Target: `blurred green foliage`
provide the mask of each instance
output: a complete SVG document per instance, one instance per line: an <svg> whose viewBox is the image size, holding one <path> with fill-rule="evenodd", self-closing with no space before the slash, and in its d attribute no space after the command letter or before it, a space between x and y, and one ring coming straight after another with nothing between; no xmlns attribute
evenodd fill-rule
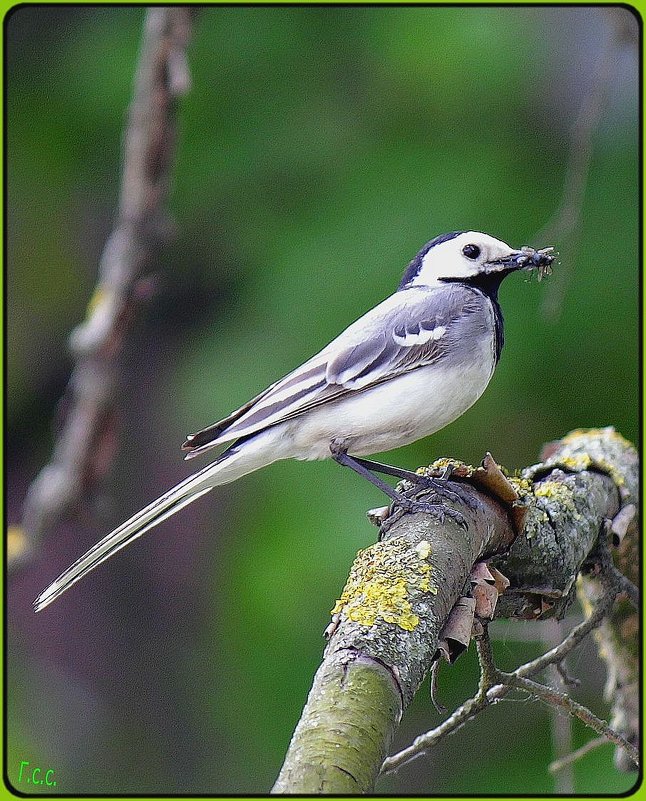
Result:
<svg viewBox="0 0 646 801"><path fill-rule="evenodd" d="M171 203L179 235L159 260L159 293L137 323L124 358L123 433L109 523L115 523L184 474L174 460L184 434L210 423L292 368L395 288L404 267L424 242L444 230L480 229L516 245L556 246L568 275L558 319L547 320L540 310L546 286L514 277L501 288L507 342L497 374L479 403L445 431L387 457L410 468L445 454L477 462L487 449L512 469L536 461L541 445L575 427L613 425L631 440L638 434L638 193L637 66L634 40L618 46L604 114L596 134L580 227L568 241L534 241L559 202L567 163L570 132L594 74L594 54L609 31L609 11L602 8L212 8L200 10L190 53L193 87L180 106L181 133ZM198 535L179 519L110 569L111 584L94 584L93 597L115 616L80 647L132 675L106 687L96 678L93 660L52 652L46 617L39 617L39 647L27 644L32 620L25 611L12 626L12 691L9 768L26 753L64 765L68 792L266 792L275 778L322 651L322 633L355 551L375 540L364 511L383 502L373 489L331 463L273 465L204 501ZM7 18L8 321L9 441L9 472L31 478L51 453L51 420L70 366L65 338L84 314L116 203L120 174L120 148L144 8L22 7ZM383 781L381 790L393 793L553 793L549 715L539 704L507 703L461 731L432 756ZM600 794L626 791L635 779L613 771L610 747L589 754L576 770L576 791ZM477 686L476 665L471 654L442 673L442 699L454 706ZM403 722L399 746L438 721L422 691ZM160 635L148 643L139 607L127 601L131 576L151 601ZM578 664L589 694L579 696L604 715L598 666ZM190 540L190 571L174 581L167 550ZM40 589L67 561L36 565L28 588ZM71 595L60 602L69 626L90 615ZM502 647L513 665L541 646L520 642ZM142 715L135 699L144 686L160 708ZM99 538L100 517L75 552ZM10 495L10 514L20 517L20 491ZM78 722L89 713L91 738ZM175 595L161 605L169 581ZM576 730L577 745L591 735ZM189 601L173 615L178 597Z"/></svg>

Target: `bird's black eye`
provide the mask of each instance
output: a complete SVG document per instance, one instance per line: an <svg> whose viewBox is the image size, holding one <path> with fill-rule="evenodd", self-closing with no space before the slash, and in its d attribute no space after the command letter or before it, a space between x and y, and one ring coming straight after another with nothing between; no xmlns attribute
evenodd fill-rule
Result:
<svg viewBox="0 0 646 801"><path fill-rule="evenodd" d="M463 247L462 252L465 257L469 259L474 260L480 256L481 250L477 245L472 244L468 244Z"/></svg>

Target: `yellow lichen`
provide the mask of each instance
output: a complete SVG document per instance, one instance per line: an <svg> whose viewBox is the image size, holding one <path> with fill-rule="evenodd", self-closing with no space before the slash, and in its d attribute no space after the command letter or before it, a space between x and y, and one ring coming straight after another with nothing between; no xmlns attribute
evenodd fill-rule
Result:
<svg viewBox="0 0 646 801"><path fill-rule="evenodd" d="M92 316L98 307L104 304L109 294L109 290L102 286L98 286L88 302L86 313L88 319Z"/></svg>
<svg viewBox="0 0 646 801"><path fill-rule="evenodd" d="M603 428L576 429L568 433L561 441L568 444L575 443L578 439L595 437L605 439L613 439L625 446L634 447L631 442L626 439L611 426Z"/></svg>
<svg viewBox="0 0 646 801"><path fill-rule="evenodd" d="M539 497L543 497L556 500L560 502L565 502L571 500L571 490L563 482L552 480L547 480L537 484L534 489L535 496Z"/></svg>
<svg viewBox="0 0 646 801"><path fill-rule="evenodd" d="M419 616L413 613L411 599L416 593L430 592L436 594L438 590L430 582L431 565L426 561L431 552L431 545L423 540L412 549L405 538L394 538L387 541L377 543L364 550L358 552L342 594L331 612L332 616L344 612L348 619L368 627L372 626L380 619L408 631L414 630L419 624Z"/></svg>
<svg viewBox="0 0 646 801"><path fill-rule="evenodd" d="M509 476L508 479L518 494L519 498L522 498L532 493L533 487L533 482L519 476Z"/></svg>
<svg viewBox="0 0 646 801"><path fill-rule="evenodd" d="M9 526L7 530L7 559L10 563L15 560L19 559L27 552L30 547L29 539L24 529L18 526Z"/></svg>
<svg viewBox="0 0 646 801"><path fill-rule="evenodd" d="M557 460L557 464L561 465L570 470L576 472L581 472L590 468L593 463L592 458L586 453L582 453L570 455L559 456Z"/></svg>
<svg viewBox="0 0 646 801"><path fill-rule="evenodd" d="M622 487L625 483L625 478L615 465L603 459L594 459L594 465L595 467L605 473L610 477L617 487Z"/></svg>
<svg viewBox="0 0 646 801"><path fill-rule="evenodd" d="M473 466L452 458L443 457L436 460L426 467L420 467L416 472L421 475L435 474L439 471L443 471L448 468L454 470L459 470L461 476L474 474L475 469Z"/></svg>
<svg viewBox="0 0 646 801"><path fill-rule="evenodd" d="M576 453L574 454L560 456L556 459L555 464L573 472L581 472L586 470L595 469L608 475L618 487L624 486L625 482L624 477L615 465L601 458L594 458L586 453Z"/></svg>
<svg viewBox="0 0 646 801"><path fill-rule="evenodd" d="M431 552L431 547L429 542L425 540L421 540L415 547L415 551L419 554L420 559L427 559Z"/></svg>
<svg viewBox="0 0 646 801"><path fill-rule="evenodd" d="M559 504L565 510L569 510L575 519L579 519L580 515L577 511L574 503L572 490L564 483L560 481L550 480L545 480L535 485L534 490L535 497L553 501Z"/></svg>
<svg viewBox="0 0 646 801"><path fill-rule="evenodd" d="M598 436L604 434L604 429L596 428L579 428L571 431L563 437L562 436L561 442L570 444L581 438L585 437L588 438L592 436Z"/></svg>

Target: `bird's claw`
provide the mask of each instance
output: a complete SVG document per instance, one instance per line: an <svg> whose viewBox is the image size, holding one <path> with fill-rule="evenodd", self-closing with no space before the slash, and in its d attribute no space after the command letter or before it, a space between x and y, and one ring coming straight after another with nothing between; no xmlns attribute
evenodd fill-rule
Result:
<svg viewBox="0 0 646 801"><path fill-rule="evenodd" d="M436 496L445 498L454 503L460 503L471 509L477 508L479 504L476 498L470 493L462 488L459 483L453 481L451 489L447 486L448 478L443 476L439 478L424 476L419 476L419 485L426 489L432 490Z"/></svg>
<svg viewBox="0 0 646 801"><path fill-rule="evenodd" d="M446 518L451 519L467 531L468 527L465 517L457 510L443 504L438 504L422 501L403 498L401 502L396 502L403 510L409 513L422 512L429 514L434 517L442 524L444 523Z"/></svg>

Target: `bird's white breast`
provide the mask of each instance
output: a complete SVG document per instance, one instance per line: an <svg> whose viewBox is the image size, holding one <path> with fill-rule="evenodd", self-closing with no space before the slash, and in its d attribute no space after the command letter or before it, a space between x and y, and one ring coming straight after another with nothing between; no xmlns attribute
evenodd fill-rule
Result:
<svg viewBox="0 0 646 801"><path fill-rule="evenodd" d="M416 369L334 403L328 404L284 424L286 436L284 441L290 440L290 456L299 459L319 459L330 457L329 444L333 439L346 443L349 454L366 455L399 447L436 432L463 414L481 396L489 382L494 369L493 340L484 336L478 352L453 365L434 364Z"/></svg>

